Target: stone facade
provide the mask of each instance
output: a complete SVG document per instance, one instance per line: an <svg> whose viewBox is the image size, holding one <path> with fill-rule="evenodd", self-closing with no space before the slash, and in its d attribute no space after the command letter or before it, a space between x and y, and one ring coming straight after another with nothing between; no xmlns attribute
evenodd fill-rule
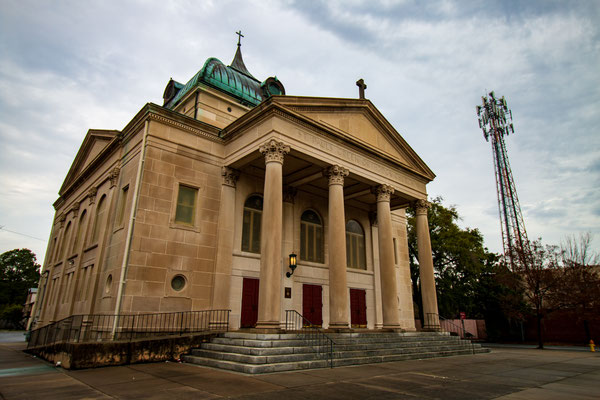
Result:
<svg viewBox="0 0 600 400"><path fill-rule="evenodd" d="M306 284L315 289L310 300L322 305L320 322L324 327L345 328L353 324L373 328L415 329L408 255L405 209L416 204L421 269L425 312L433 316L429 328L437 327L437 308L426 212L426 185L435 175L369 100L287 96L275 77L266 81L280 86L268 88L240 68L240 49L227 73L241 74L263 90L255 104L234 90L203 82L211 58L197 76L185 85L169 82L164 105L146 104L122 131L89 130L54 204L56 212L40 286L40 301L33 313L36 327L76 314L149 313L230 308L230 327L239 328L249 309L257 309L255 327L275 330L285 321L285 310L303 311L307 305ZM287 277L289 253L298 253L298 265L293 275ZM248 279L259 279L257 296L250 294ZM254 198L259 206L247 205Z"/></svg>

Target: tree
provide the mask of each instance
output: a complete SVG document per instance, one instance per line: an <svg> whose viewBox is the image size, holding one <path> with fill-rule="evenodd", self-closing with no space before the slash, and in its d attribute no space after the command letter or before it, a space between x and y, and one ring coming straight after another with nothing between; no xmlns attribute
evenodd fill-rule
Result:
<svg viewBox="0 0 600 400"><path fill-rule="evenodd" d="M598 319L600 315L600 254L591 250L592 235L586 232L577 238L573 236L567 237L560 247L563 269L560 281L554 294L554 302L560 302L564 308L573 310L578 319L583 323L588 342L591 338L589 322Z"/></svg>
<svg viewBox="0 0 600 400"><path fill-rule="evenodd" d="M490 252L483 246L483 237L477 229L467 228L463 229L458 226L459 214L454 206L446 207L442 206L442 198L438 197L432 200L431 206L428 211L428 218L434 267L438 297L438 308L441 316L457 316L461 310L474 317L484 317L485 307L480 303L489 301L487 294L480 292L488 289L493 284L489 280L483 281L485 274L492 275L499 258L496 254ZM421 300L419 284L418 253L414 210L408 210L408 236L409 252L414 301L421 313Z"/></svg>
<svg viewBox="0 0 600 400"><path fill-rule="evenodd" d="M3 314L10 313L11 317L15 315L16 306L22 308L27 296L28 289L37 286L40 276L40 266L36 261L36 256L28 249L14 249L0 255L0 308Z"/></svg>
<svg viewBox="0 0 600 400"><path fill-rule="evenodd" d="M513 248L514 254L514 259L518 260L518 268L515 272L520 276L524 295L528 302L533 308L536 317L537 325L538 348L543 349L542 321L545 315L555 310L563 307L563 302L564 297L557 296L557 289L561 282L562 277L562 273L560 253L558 246L543 245L540 238L534 242L530 242L528 247L523 248L517 247Z"/></svg>

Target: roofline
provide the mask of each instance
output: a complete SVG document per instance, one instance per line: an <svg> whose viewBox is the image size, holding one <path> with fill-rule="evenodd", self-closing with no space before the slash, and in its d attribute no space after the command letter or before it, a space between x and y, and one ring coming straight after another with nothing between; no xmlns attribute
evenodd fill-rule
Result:
<svg viewBox="0 0 600 400"><path fill-rule="evenodd" d="M233 140L237 133L261 121L269 115L277 111L310 126L318 131L327 133L365 151L370 154L375 154L380 158L420 177L428 183L434 180L436 176L412 148L383 116L369 100L359 99L310 97L290 96L272 96L250 111L233 122L222 130L222 136L226 141ZM374 113L377 118L376 122L380 123L382 127L396 134L399 141L411 154L415 163L422 167L425 173L416 170L374 147L358 140L342 131L321 123L305 116L289 108L286 104L290 99L319 100L335 101L340 100L349 104L353 103L359 109L367 109Z"/></svg>
<svg viewBox="0 0 600 400"><path fill-rule="evenodd" d="M128 124L124 127L122 131L114 130L110 130L90 129L84 140L66 177L59 191L59 198L53 203L55 210L61 206L61 201L67 197L87 179L87 177L101 165L104 159L113 152L120 148L120 143L127 140L139 130L146 120L153 120L171 124L207 138L222 143L221 134L220 129L204 122L196 120L192 118L153 103L146 103ZM68 185L66 183L69 177L75 170L79 164L78 156L83 153L85 141L96 132L110 132L115 135L109 142L88 165L75 180L71 181Z"/></svg>

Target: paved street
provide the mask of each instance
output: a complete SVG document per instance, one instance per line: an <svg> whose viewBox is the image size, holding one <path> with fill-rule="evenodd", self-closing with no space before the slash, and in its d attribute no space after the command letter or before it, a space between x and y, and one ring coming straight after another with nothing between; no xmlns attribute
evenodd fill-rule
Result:
<svg viewBox="0 0 600 400"><path fill-rule="evenodd" d="M244 399L379 399L586 399L598 399L600 395L600 353L577 351L494 348L491 353L485 354L316 370L249 376L185 364L173 363L142 364L75 371L64 370L21 352L25 345L18 337L19 342L0 341L0 398L8 400L17 399L217 399L225 398Z"/></svg>

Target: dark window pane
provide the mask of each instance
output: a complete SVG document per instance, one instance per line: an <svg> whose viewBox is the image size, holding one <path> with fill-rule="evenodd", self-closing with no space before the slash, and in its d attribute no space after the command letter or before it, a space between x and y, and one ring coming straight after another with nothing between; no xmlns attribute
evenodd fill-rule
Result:
<svg viewBox="0 0 600 400"><path fill-rule="evenodd" d="M243 216L243 221L242 244L242 251L250 251L250 228L251 216L250 211L246 210L245 209Z"/></svg>
<svg viewBox="0 0 600 400"><path fill-rule="evenodd" d="M322 227L317 227L316 230L316 261L321 263L323 262L323 258L322 231Z"/></svg>
<svg viewBox="0 0 600 400"><path fill-rule="evenodd" d="M300 248L300 255L301 259L306 260L308 259L307 251L306 246L306 224L302 223L301 222L301 227Z"/></svg>
<svg viewBox="0 0 600 400"><path fill-rule="evenodd" d="M307 237L308 251L308 260L311 261L315 261L315 257L314 230L314 226L308 225L307 227L308 239Z"/></svg>
<svg viewBox="0 0 600 400"><path fill-rule="evenodd" d="M261 243L261 224L262 212L253 212L252 219L252 247L250 251L254 253L260 253Z"/></svg>

